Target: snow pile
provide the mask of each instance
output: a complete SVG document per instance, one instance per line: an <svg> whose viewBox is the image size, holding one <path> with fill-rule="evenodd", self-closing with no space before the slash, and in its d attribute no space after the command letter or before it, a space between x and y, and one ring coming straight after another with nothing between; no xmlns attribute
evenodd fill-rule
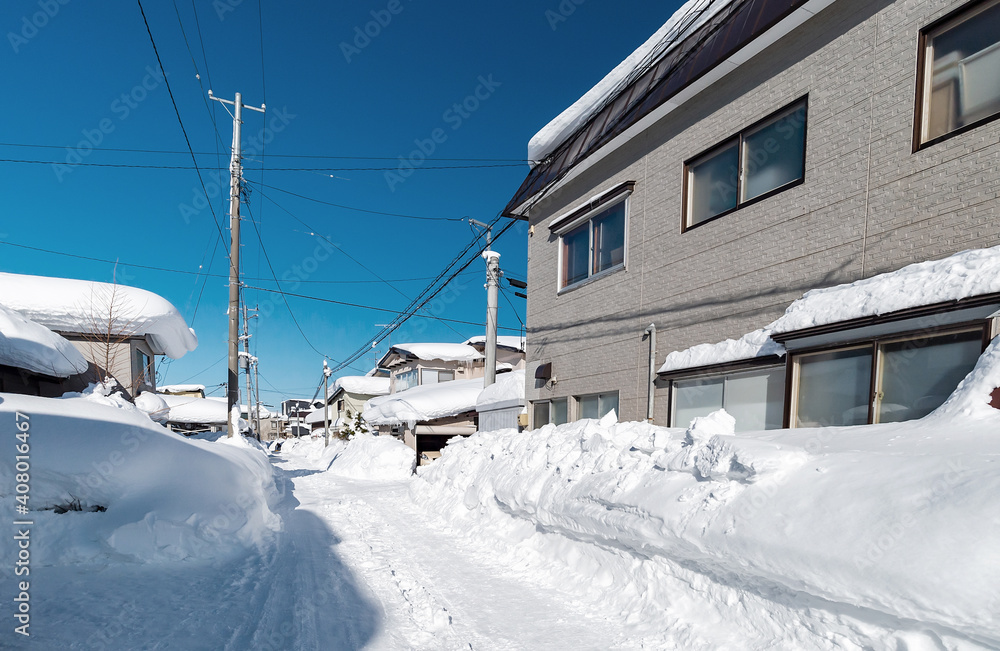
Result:
<svg viewBox="0 0 1000 651"><path fill-rule="evenodd" d="M859 318L889 313L910 308L1000 292L1000 246L983 249L967 250L940 260L912 264L898 270L847 284L807 292L788 307L784 315L769 326L774 333L784 333Z"/></svg>
<svg viewBox="0 0 1000 651"><path fill-rule="evenodd" d="M135 398L135 406L141 411L147 414L151 420L160 424L166 424L168 421L170 407L163 397L155 393L146 391Z"/></svg>
<svg viewBox="0 0 1000 651"><path fill-rule="evenodd" d="M225 399L202 398L193 396L157 394L169 408L168 420L175 423L196 424L226 425L228 421L227 414L227 403Z"/></svg>
<svg viewBox="0 0 1000 651"><path fill-rule="evenodd" d="M390 393L390 377L355 376L344 376L337 379L334 383L331 392L331 394L342 388L346 393L375 396L386 395Z"/></svg>
<svg viewBox="0 0 1000 651"><path fill-rule="evenodd" d="M770 338L771 332L767 327L747 334L736 340L730 339L714 344L700 344L685 350L669 353L657 373L667 373L672 371L693 368L774 355L782 356L786 353L784 347Z"/></svg>
<svg viewBox="0 0 1000 651"><path fill-rule="evenodd" d="M443 361L458 361L469 362L483 359L483 355L470 345L450 343L412 343L410 344L399 344L392 346L391 350L404 355L410 355L424 361L438 360Z"/></svg>
<svg viewBox="0 0 1000 651"><path fill-rule="evenodd" d="M31 472L30 517L43 535L31 538L32 564L98 563L222 557L247 546L265 543L280 526L280 519L269 510L276 496L271 469L265 455L257 451L185 439L151 422L147 416L116 394L108 396L106 387L93 386L86 392L57 400L10 394L0 394L0 421L15 423L15 413L28 415ZM0 501L7 512L14 513L14 454L0 458Z"/></svg>
<svg viewBox="0 0 1000 651"><path fill-rule="evenodd" d="M88 368L88 363L81 353L68 341L45 327L0 304L0 364L28 370L40 374L57 377L66 377L85 372Z"/></svg>
<svg viewBox="0 0 1000 651"><path fill-rule="evenodd" d="M90 333L95 331L104 332L110 317L114 320L113 334L144 336L155 354L164 354L176 360L197 347L197 337L174 306L161 296L141 289L105 283L68 279L6 273L0 272L0 303L57 332Z"/></svg>
<svg viewBox="0 0 1000 651"><path fill-rule="evenodd" d="M498 375L494 383L481 391L476 403L476 411L485 411L520 405L524 405L525 399L525 370L520 370Z"/></svg>
<svg viewBox="0 0 1000 651"><path fill-rule="evenodd" d="M412 476L416 460L415 452L401 441L391 436L376 436L365 434L358 434L345 444L331 460L328 472L353 479L386 480L407 479Z"/></svg>
<svg viewBox="0 0 1000 651"><path fill-rule="evenodd" d="M622 88L668 53L682 40L728 5L731 0L688 0L667 21L660 29L578 100L554 119L531 138L528 145L528 161L539 162L544 159L614 98Z"/></svg>
<svg viewBox="0 0 1000 651"><path fill-rule="evenodd" d="M477 400L483 389L483 379L479 378L470 380L458 380L426 385L417 386L395 394L373 398L366 403L363 415L364 420L373 426L406 424L411 428L418 422L426 422L434 419L455 416L476 410Z"/></svg>
<svg viewBox="0 0 1000 651"><path fill-rule="evenodd" d="M557 576L560 583L591 591L613 612L627 613L634 630L650 648L805 648L980 649L1000 647L1000 503L995 499L1000 487L1000 411L988 407L989 392L1000 383L1000 342L994 341L973 371L941 408L923 420L891 424L733 434L733 418L721 411L693 422L688 430L661 428L645 423L606 424L588 420L521 433L506 430L453 439L437 462L420 470L411 492L417 504L433 504L457 537L489 542L498 558L530 574Z"/></svg>

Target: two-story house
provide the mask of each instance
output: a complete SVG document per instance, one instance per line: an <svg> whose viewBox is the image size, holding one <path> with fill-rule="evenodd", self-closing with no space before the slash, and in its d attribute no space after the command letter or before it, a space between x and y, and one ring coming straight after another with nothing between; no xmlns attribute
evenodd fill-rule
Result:
<svg viewBox="0 0 1000 651"><path fill-rule="evenodd" d="M711 392L693 376L686 387L679 366L654 381L668 352L745 336L773 323L806 291L867 279L914 264L1000 243L1000 2L949 0L692 0L608 77L530 141L528 158L537 162L503 212L529 222L527 397L535 426L618 411L623 418L686 425L671 414L704 400L720 405L728 378L716 367ZM779 412L759 415L761 426L879 421L879 387L904 380L892 374L891 358L901 347L923 357L922 372L955 381L996 331L994 296L988 294L880 313L820 327L765 333L758 347L768 339L797 354L763 356L758 376L730 374L734 403L744 387L759 399L775 398ZM833 377L842 377L836 414L803 403L807 394L822 402ZM900 395L925 398L915 387L903 388Z"/></svg>

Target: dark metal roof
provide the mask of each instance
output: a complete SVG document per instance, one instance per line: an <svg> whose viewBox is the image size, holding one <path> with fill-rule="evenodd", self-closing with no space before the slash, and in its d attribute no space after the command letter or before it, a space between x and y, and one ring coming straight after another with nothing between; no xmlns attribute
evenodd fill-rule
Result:
<svg viewBox="0 0 1000 651"><path fill-rule="evenodd" d="M521 205L567 174L570 169L632 126L695 81L700 78L804 4L808 0L734 0L731 5L714 16L626 86L585 124L569 137L544 161L534 167L503 211L505 216L523 219L527 216L513 212Z"/></svg>

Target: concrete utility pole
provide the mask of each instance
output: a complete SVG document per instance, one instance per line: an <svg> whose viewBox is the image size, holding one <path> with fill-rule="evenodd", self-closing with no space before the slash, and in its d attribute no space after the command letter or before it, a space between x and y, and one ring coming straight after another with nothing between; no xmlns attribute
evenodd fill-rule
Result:
<svg viewBox="0 0 1000 651"><path fill-rule="evenodd" d="M324 415L325 447L329 445L330 434L329 431L330 426L329 417L329 410L328 401L329 397L328 392L328 382L329 378L332 374L332 372L329 368L326 359L323 362L323 375L324 397L323 403Z"/></svg>
<svg viewBox="0 0 1000 651"><path fill-rule="evenodd" d="M499 262L500 254L491 250L491 226L473 219L469 219L469 223L485 229L486 233L487 246L482 255L487 264L487 316L485 354L484 387L494 384L496 377L497 320L498 314L498 294L500 275Z"/></svg>
<svg viewBox="0 0 1000 651"><path fill-rule="evenodd" d="M264 104L260 108L243 105L241 93L237 92L234 101L216 98L210 89L208 93L210 99L234 106L233 144L230 168L231 174L230 219L231 238L229 304L228 316L229 320L228 381L227 400L228 409L227 428L228 437L233 437L236 429L232 413L234 406L238 409L239 399L239 292L240 218L239 209L242 179L241 156L241 139L242 109L245 107L262 113L266 110Z"/></svg>

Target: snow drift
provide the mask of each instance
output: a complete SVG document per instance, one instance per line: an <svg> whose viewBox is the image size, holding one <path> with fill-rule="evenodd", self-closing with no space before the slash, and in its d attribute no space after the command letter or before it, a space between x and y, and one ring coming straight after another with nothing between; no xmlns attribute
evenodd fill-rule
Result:
<svg viewBox="0 0 1000 651"><path fill-rule="evenodd" d="M88 362L83 356L69 341L40 324L25 318L23 315L0 304L0 364L24 369L41 374L56 377L66 377L85 372L88 368Z"/></svg>
<svg viewBox="0 0 1000 651"><path fill-rule="evenodd" d="M332 438L328 447L322 437L291 439L284 442L280 454L287 458L294 459L299 463L334 474L355 479L378 480L409 479L412 475L415 464L415 452L402 442L390 436L376 436L365 434L357 434L348 441Z"/></svg>
<svg viewBox="0 0 1000 651"><path fill-rule="evenodd" d="M104 563L113 560L145 561L222 557L247 546L265 542L280 526L280 520L269 509L276 497L271 468L264 453L249 449L185 439L154 423L141 411L117 395L109 396L94 386L88 393L53 399L0 393L0 417L5 435L12 438L15 413L28 415L31 474L30 515L42 536L32 540L33 564ZM0 502L9 513L14 512L14 451L0 459ZM60 514L51 509L70 510Z"/></svg>
<svg viewBox="0 0 1000 651"><path fill-rule="evenodd" d="M430 504L447 519L455 535L494 542L496 554L527 572L550 572L602 595L610 612L620 612L641 627L648 644L660 648L984 649L1000 647L1000 501L1000 411L989 407L989 393L1000 384L1000 341L995 340L946 403L923 420L893 424L733 434L732 419L722 411L694 422L687 430L662 428L643 423L604 424L588 420L521 433L506 429L451 441L437 462L421 470L411 490L417 503Z"/></svg>

